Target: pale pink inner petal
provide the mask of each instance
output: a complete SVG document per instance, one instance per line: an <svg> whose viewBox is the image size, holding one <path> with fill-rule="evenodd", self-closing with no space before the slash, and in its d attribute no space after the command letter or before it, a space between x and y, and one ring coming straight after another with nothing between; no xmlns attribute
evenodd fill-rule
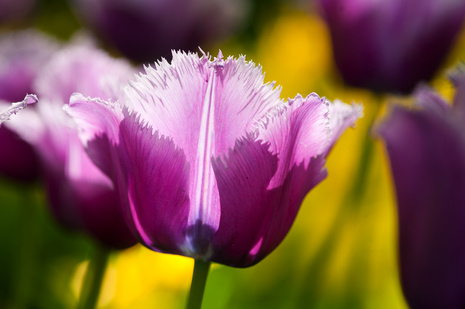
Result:
<svg viewBox="0 0 465 309"><path fill-rule="evenodd" d="M263 120L262 127L259 127L258 139L270 144L270 151L278 155L279 161L278 170L273 178L270 182L269 189L280 186L286 177L291 168L302 163L307 167L311 159L319 155L323 155L328 150L330 146L331 129L329 120L328 107L329 102L315 94L311 94L305 98L298 96L280 109L275 111L276 115L272 116L268 119Z"/></svg>

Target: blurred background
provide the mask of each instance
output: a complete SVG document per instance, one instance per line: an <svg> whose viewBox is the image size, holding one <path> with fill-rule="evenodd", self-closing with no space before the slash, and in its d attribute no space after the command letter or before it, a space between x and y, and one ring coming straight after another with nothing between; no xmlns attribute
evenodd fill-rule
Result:
<svg viewBox="0 0 465 309"><path fill-rule="evenodd" d="M258 0L243 0L234 8L225 8L226 16L219 16L216 11L207 12L201 19L207 21L217 18L230 22L221 33L200 40L202 49L215 56L220 48L224 55L242 55L263 67L266 81L273 81L282 86L282 98L293 97L298 93L305 95L314 92L331 100L340 99L345 102L363 103L365 117L358 121L356 128L348 130L332 151L327 162L328 177L308 195L291 230L281 245L263 261L251 268L239 269L213 264L207 283L203 308L406 308L398 279L395 198L388 166L382 143L375 138L368 163L364 190L354 188L359 181L362 144L382 101L389 100L389 96L381 96L369 91L345 85L335 67L328 28L312 1ZM49 213L41 183L23 183L0 177L0 308L73 308L93 249L92 240L83 235L68 232L58 225ZM98 308L184 308L192 273L193 259L155 253L139 245L112 255L104 280ZM26 1L29 8L6 17L1 14L0 35L28 28L36 28L65 42L82 29L95 29L102 46L115 56L129 56L137 64L144 62L152 63L161 56L170 57L163 49L142 55L119 49L117 44L94 20L101 21L100 17L91 16L84 7L93 1L33 0ZM452 88L444 73L465 56L465 32L461 33L445 63L431 83L447 97L452 96ZM157 44L156 39L145 33L148 49ZM159 31L168 37L171 30L165 25ZM6 151L9 145L1 145L1 151ZM186 47L197 53L195 45ZM173 13L164 12L165 18ZM117 31L124 38L124 31ZM173 41L173 48L180 48Z"/></svg>

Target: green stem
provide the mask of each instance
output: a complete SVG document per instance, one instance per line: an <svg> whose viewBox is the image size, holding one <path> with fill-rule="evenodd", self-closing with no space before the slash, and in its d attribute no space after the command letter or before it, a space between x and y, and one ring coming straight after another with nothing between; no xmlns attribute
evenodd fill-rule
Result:
<svg viewBox="0 0 465 309"><path fill-rule="evenodd" d="M349 198L347 201L349 205L358 206L364 194L367 187L367 183L369 176L369 174L373 159L373 152L375 148L376 142L372 136L372 132L373 126L381 108L382 102L379 102L379 104L375 105L375 110L370 114L366 116L370 118L369 121L369 125L363 139L362 148L362 152L360 158L358 170L356 174L356 178L353 183L353 187L349 190Z"/></svg>
<svg viewBox="0 0 465 309"><path fill-rule="evenodd" d="M187 304L187 309L200 309L201 307L203 297L206 283L210 267L210 262L199 259L195 259L195 261L191 287Z"/></svg>
<svg viewBox="0 0 465 309"><path fill-rule="evenodd" d="M15 308L20 309L27 308L31 300L31 292L37 279L35 262L37 257L37 250L40 245L41 231L37 216L38 216L35 198L33 194L34 188L30 186L19 188L18 193L20 197L18 208L20 219L18 223L21 227L19 230L21 234L20 238L21 242L19 245L19 255L17 259L14 296Z"/></svg>
<svg viewBox="0 0 465 309"><path fill-rule="evenodd" d="M96 308L97 303L100 292L103 279L108 262L111 251L108 249L98 245L96 248L95 256L91 260L87 269L81 290L80 296L77 308L80 309L91 309Z"/></svg>

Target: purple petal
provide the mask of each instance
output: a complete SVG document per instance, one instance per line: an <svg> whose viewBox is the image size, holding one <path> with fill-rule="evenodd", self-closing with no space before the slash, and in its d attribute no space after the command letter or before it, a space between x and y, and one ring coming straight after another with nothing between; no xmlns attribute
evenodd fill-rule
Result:
<svg viewBox="0 0 465 309"><path fill-rule="evenodd" d="M397 106L387 121L380 127L379 131L385 140L390 160L398 200L400 262L402 285L407 300L412 308L460 308L465 306L465 247L461 238L465 233L465 196L463 188L465 184L465 137L463 133L463 123L456 118L451 109L426 108L422 110L408 110Z"/></svg>
<svg viewBox="0 0 465 309"><path fill-rule="evenodd" d="M269 145L248 138L237 142L235 147L223 158L219 157L212 162L217 181L221 204L221 218L219 227L212 240L213 252L212 261L236 267L247 267L257 263L277 247L288 232L294 220L303 199L310 189L324 178L327 173L323 170L324 160L320 158L312 160L306 168L302 165L293 167L279 187L269 189L269 185L278 168L278 157L269 151Z"/></svg>
<svg viewBox="0 0 465 309"><path fill-rule="evenodd" d="M457 35L460 31L465 17L465 5L464 1L446 0L381 0L377 1L357 0L319 0L322 11L330 29L336 63L345 81L354 86L368 88L372 90L384 92L407 93L411 92L420 81L428 81L440 66L452 46Z"/></svg>
<svg viewBox="0 0 465 309"><path fill-rule="evenodd" d="M34 30L27 30L0 35L0 100L5 100L10 102L22 100L27 93L37 93L33 86L35 80L45 65L58 48L58 43L54 40L44 34Z"/></svg>
<svg viewBox="0 0 465 309"><path fill-rule="evenodd" d="M331 145L331 129L329 121L329 115L328 102L323 98L318 97L316 94L311 94L305 99L299 96L274 111L277 115L265 119L262 122L263 129L259 129L258 139L270 144L270 151L278 156L279 161L278 170L271 181L269 187L273 188L281 186L285 180L289 171L295 166L304 163L305 169L312 158L323 155L328 151Z"/></svg>
<svg viewBox="0 0 465 309"><path fill-rule="evenodd" d="M195 51L198 47L223 39L235 29L247 14L248 2L243 0L227 1L180 0L162 1L141 0L143 1L121 0L77 0L72 2L82 19L82 21L104 40L129 58L144 63L152 62L163 57L169 59L173 50Z"/></svg>
<svg viewBox="0 0 465 309"><path fill-rule="evenodd" d="M182 254L180 247L184 246L189 207L188 184L189 165L186 161L184 153L168 138L161 136L157 132L153 133L151 128L141 126L135 114L130 115L126 114L121 124L121 144L118 149L120 157L125 163L122 167L122 173L118 181L120 188L122 197L127 204L127 211L135 230L144 244L150 248L158 251Z"/></svg>
<svg viewBox="0 0 465 309"><path fill-rule="evenodd" d="M215 173L220 196L221 216L219 228L213 239L213 253L212 260L235 267L245 267L255 264L276 248L288 232L296 216L305 195L326 176L324 157L344 129L353 124L360 116L360 107L351 107L342 103L332 104L314 94L305 99L299 96L290 101L288 105L282 105L261 122L257 142L250 139L238 141L225 158L218 158L212 162ZM334 136L330 133L333 128Z"/></svg>
<svg viewBox="0 0 465 309"><path fill-rule="evenodd" d="M121 85L125 84L134 74L134 70L127 61L110 57L109 55L88 43L77 42L62 49L54 54L54 56L43 69L42 73L35 83L35 88L40 97L46 98L52 101L57 101L60 105L68 102L70 97L73 93L78 92L89 97L98 97L103 100L116 99L119 97L121 90Z"/></svg>
<svg viewBox="0 0 465 309"><path fill-rule="evenodd" d="M95 99L86 98L80 94L76 93L71 96L69 107L65 109L69 115L73 117L79 129L79 135L85 147L91 140L93 144L92 147L89 147L88 152L94 163L108 176L113 177L113 163L111 160L115 155L112 146L119 143L119 125L124 116L118 105L109 103Z"/></svg>
<svg viewBox="0 0 465 309"><path fill-rule="evenodd" d="M23 102L17 103L16 107L2 102L0 102L0 110L4 110L8 111L6 114L0 113L0 119L9 120L3 127L0 123L0 145L2 145L0 152L0 174L21 181L33 181L38 177L39 171L39 163L35 152L32 146L26 142L13 130L9 127L22 127L25 131L29 131L28 122L34 114L27 111L21 111L21 115L15 116L10 121L9 117L16 112L26 107L29 100L36 102L36 96L27 96ZM26 125L24 125L23 121L26 121Z"/></svg>

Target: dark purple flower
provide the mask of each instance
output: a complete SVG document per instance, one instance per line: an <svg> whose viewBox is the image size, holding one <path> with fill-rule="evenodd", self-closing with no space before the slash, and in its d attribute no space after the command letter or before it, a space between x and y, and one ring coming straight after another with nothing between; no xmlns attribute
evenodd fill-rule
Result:
<svg viewBox="0 0 465 309"><path fill-rule="evenodd" d="M163 0L159 1L143 0L136 1L130 0L70 0L74 5L78 14L87 25L93 30L105 41L129 58L141 62L152 62L162 57L169 58L172 50L198 50L198 46L224 39L236 28L246 13L246 2L242 0Z"/></svg>
<svg viewBox="0 0 465 309"><path fill-rule="evenodd" d="M77 94L72 96L69 113L76 119L84 142L93 161L115 181L125 204L127 218L142 243L152 250L204 259L236 267L248 267L260 261L278 246L289 230L305 195L326 176L325 158L329 150L343 131L361 116L361 106L348 106L340 102L331 103L315 94L283 102L279 98L280 89L271 84L264 84L260 68L240 57L223 60L221 54L213 61L206 55L199 58L197 54L174 53L171 65L165 59L152 67L125 88L125 95L118 104L104 102Z"/></svg>
<svg viewBox="0 0 465 309"><path fill-rule="evenodd" d="M26 94L35 92L33 88L33 83L42 67L46 63L57 48L58 43L46 36L38 32L31 30L16 32L5 34L0 36L0 101L9 102L14 102L22 100ZM0 175L13 179L21 181L32 181L38 178L39 172L39 165L37 157L31 145L23 140L14 132L7 127L17 122L21 122L21 118L26 117L23 113L19 119L14 119L4 126L0 127L0 144L9 146L0 148Z"/></svg>
<svg viewBox="0 0 465 309"><path fill-rule="evenodd" d="M41 100L36 109L26 111L31 113L31 119L11 128L32 145L40 157L49 197L54 215L61 224L70 229L85 231L106 246L121 249L134 245L136 242L125 222L119 201L111 180L92 163L82 147L74 121L63 110L64 103L69 101L69 97L74 91L78 91L110 100L118 96L120 91L119 86L134 74L133 69L124 61L114 59L92 46L80 43L68 46L55 53L53 57L43 68L42 74L36 81L35 88Z"/></svg>
<svg viewBox="0 0 465 309"><path fill-rule="evenodd" d="M397 195L399 230L400 271L403 291L411 308L465 308L465 244L462 238L465 233L465 139L465 75L455 78L458 87L453 106L448 105L444 100L430 90L423 88L416 93L416 106L412 109L398 106L394 107L390 116L378 130L384 139L389 156Z"/></svg>
<svg viewBox="0 0 465 309"><path fill-rule="evenodd" d="M448 0L318 0L322 8L322 12L328 23L332 39L336 64L344 80L353 86L362 87L381 92L408 93L412 91L417 83L421 81L427 81L431 78L443 61L462 25L465 15L465 1Z"/></svg>

